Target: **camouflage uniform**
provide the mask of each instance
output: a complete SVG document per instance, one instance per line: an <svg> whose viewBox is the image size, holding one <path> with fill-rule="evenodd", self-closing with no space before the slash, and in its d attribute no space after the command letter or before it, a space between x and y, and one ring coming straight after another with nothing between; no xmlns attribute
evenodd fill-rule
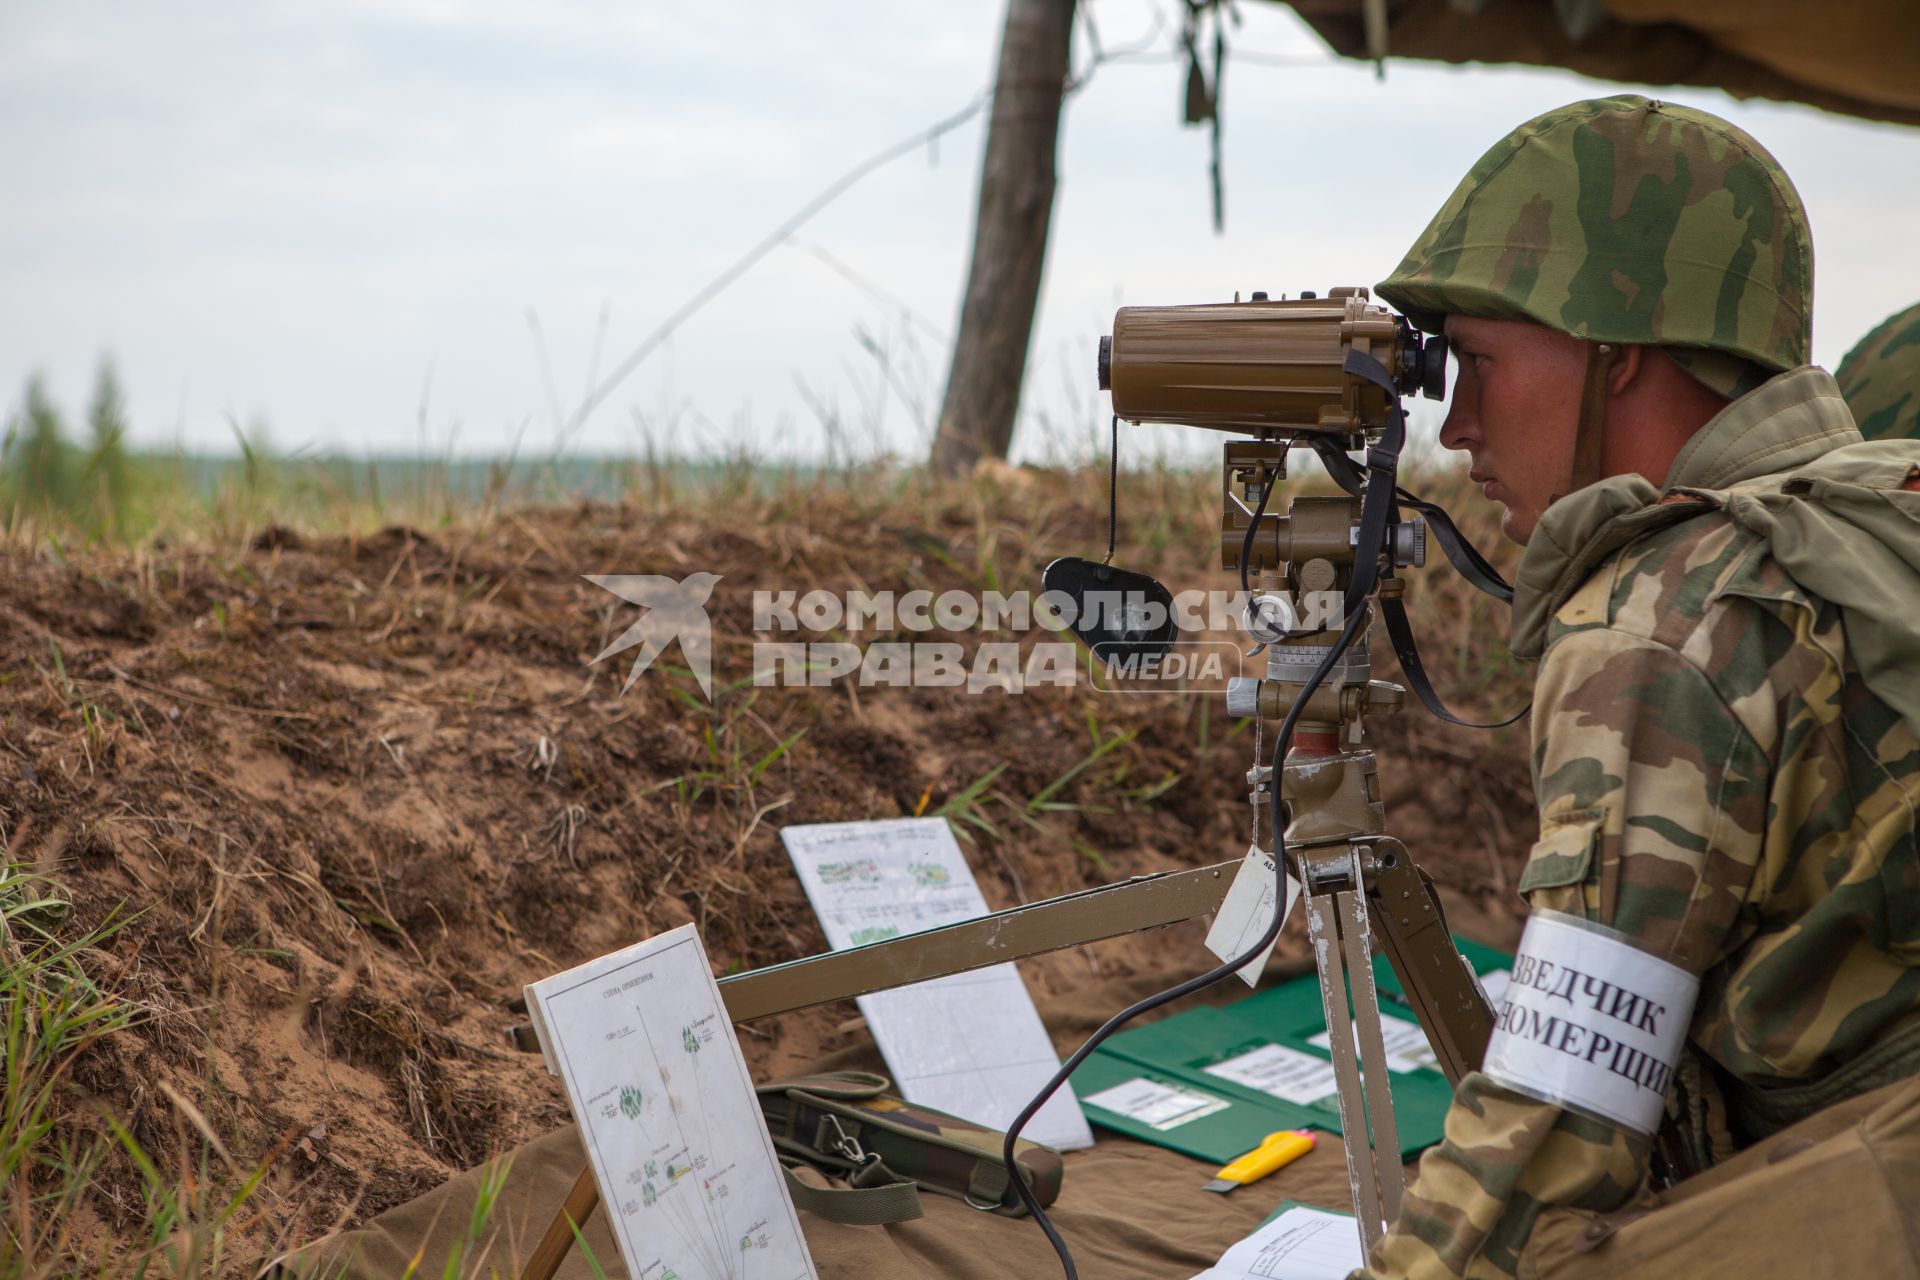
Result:
<svg viewBox="0 0 1920 1280"><path fill-rule="evenodd" d="M1834 373L1862 434L1869 439L1893 437L1920 438L1920 303L1888 318L1851 349Z"/></svg>
<svg viewBox="0 0 1920 1280"><path fill-rule="evenodd" d="M1662 1145L1702 1167L1812 1111L1920 1069L1920 870L1913 823L1920 792L1920 699L1901 687L1898 711L1863 676L1840 612L1809 567L1863 550L1874 535L1802 499L1828 491L1781 474L1818 465L1840 447L1866 451L1876 486L1862 505L1901 503L1888 537L1907 527L1902 588L1920 589L1920 494L1898 494L1920 445L1862 445L1833 379L1807 361L1812 254L1797 195L1757 144L1713 117L1630 97L1578 104L1530 123L1487 153L1380 294L1432 329L1450 312L1532 320L1590 339L1661 345L1710 385L1736 391L1768 378L1705 425L1676 460L1663 490L1634 475L1611 477L1556 502L1545 512L1523 556L1514 608L1514 650L1538 661L1532 759L1542 828L1518 887L1531 906L1602 923L1703 979ZM1460 1082L1442 1143L1425 1154L1400 1216L1369 1261L1381 1277L1513 1276L1538 1216L1561 1207L1608 1211L1641 1191L1655 1145L1646 1135L1514 1092L1478 1071ZM1870 582L1850 584L1865 608L1858 621L1898 656L1873 669L1895 680L1913 650L1910 622L1872 601ZM1796 548L1766 521L1784 518L1821 535ZM1523 195L1498 181L1519 167Z"/></svg>

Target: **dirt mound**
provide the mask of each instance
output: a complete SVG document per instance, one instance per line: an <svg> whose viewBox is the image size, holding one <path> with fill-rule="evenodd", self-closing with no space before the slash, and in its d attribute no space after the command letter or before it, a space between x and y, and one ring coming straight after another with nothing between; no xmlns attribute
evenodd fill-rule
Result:
<svg viewBox="0 0 1920 1280"><path fill-rule="evenodd" d="M646 935L693 920L723 972L751 968L824 948L776 834L783 824L945 812L963 835L987 896L996 906L1237 854L1247 845L1250 738L1208 695L1118 697L1079 687L968 695L963 689L753 688L746 658L754 588L1005 589L1033 584L1048 558L1101 545L1105 504L1044 476L942 496L847 486L652 510L594 505L509 515L476 529L323 538L270 528L233 553L176 548L66 556L10 552L0 566L0 851L65 883L84 923L124 905L139 913L96 957L97 978L144 1009L143 1022L86 1054L75 1077L152 1152L179 1155L186 1098L242 1166L273 1158L254 1249L371 1215L563 1120L566 1105L537 1060L506 1041L522 984ZM1523 738L1472 736L1411 714L1377 734L1393 827L1445 886L1467 929L1510 941L1510 893L1530 821ZM625 661L589 662L636 613L582 573L685 574L714 571L715 698L670 664L622 688ZM1194 568L1209 545L1205 487L1163 495L1121 559L1185 585L1215 584ZM1029 963L1028 980L1044 992L1198 953L1197 926L1170 937L1119 939ZM742 1039L757 1073L792 1068L854 1035L850 1004L748 1026ZM137 1189L106 1174L94 1203L103 1239L127 1230L143 1211Z"/></svg>

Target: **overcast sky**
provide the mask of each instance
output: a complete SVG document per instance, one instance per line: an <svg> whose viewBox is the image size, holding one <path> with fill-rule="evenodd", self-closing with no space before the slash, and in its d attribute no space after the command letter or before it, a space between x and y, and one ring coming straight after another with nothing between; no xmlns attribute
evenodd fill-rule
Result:
<svg viewBox="0 0 1920 1280"><path fill-rule="evenodd" d="M584 391L605 309L603 371L842 171L974 102L992 76L1002 0L513 4L458 0L138 5L0 0L0 401L14 405L33 370L76 412L103 351L118 362L141 443L230 449L229 420L266 422L278 450L502 452L552 449L556 398L568 411ZM1092 348L1117 307L1370 283L1388 271L1473 160L1508 128L1554 105L1615 89L1566 74L1392 63L1383 84L1362 64L1337 63L1285 7L1248 2L1233 44L1253 57L1230 64L1225 85L1227 232L1210 229L1205 131L1180 128L1183 68L1163 58L1101 66L1066 108L1048 268L1015 452L1030 459L1085 452L1104 430L1105 406L1092 387ZM835 430L849 448L919 454L939 399L965 269L982 130L977 119L866 178L676 331L572 438L573 449L820 456ZM1831 366L1874 322L1920 295L1920 132L1684 89L1660 95L1721 113L1754 133L1789 169L1808 204L1817 244L1816 359ZM1091 0L1102 44L1119 49L1155 32L1152 0ZM537 314L557 389L548 394L529 313Z"/></svg>

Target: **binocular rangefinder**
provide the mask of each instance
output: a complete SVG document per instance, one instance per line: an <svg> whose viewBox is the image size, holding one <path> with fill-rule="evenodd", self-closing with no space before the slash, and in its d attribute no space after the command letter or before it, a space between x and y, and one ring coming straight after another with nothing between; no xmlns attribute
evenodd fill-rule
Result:
<svg viewBox="0 0 1920 1280"><path fill-rule="evenodd" d="M1271 438L1283 435L1316 434L1357 437L1384 426L1391 408L1388 393L1378 385L1348 373L1343 364L1350 348L1371 356L1388 370L1400 394L1440 399L1445 391L1447 345L1443 337L1424 337L1393 311L1371 302L1364 286L1331 289L1324 299L1309 291L1294 299L1271 300L1262 291L1232 303L1122 308L1115 315L1112 334L1099 340L1099 387L1111 392L1113 412L1128 421L1176 424Z"/></svg>

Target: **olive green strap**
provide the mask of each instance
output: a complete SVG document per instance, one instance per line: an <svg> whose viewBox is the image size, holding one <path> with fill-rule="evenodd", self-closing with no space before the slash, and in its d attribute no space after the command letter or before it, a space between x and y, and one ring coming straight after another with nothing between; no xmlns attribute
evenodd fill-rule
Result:
<svg viewBox="0 0 1920 1280"><path fill-rule="evenodd" d="M846 1225L886 1225L920 1218L923 1212L916 1186L911 1180L904 1180L876 1161L863 1169L853 1171L850 1176L863 1184L842 1188L817 1186L799 1179L793 1164L782 1162L789 1190L795 1206L830 1221Z"/></svg>
<svg viewBox="0 0 1920 1280"><path fill-rule="evenodd" d="M1568 493L1575 492L1603 479L1603 450L1608 388L1607 382L1619 349L1617 344L1593 343L1586 347L1586 362Z"/></svg>

